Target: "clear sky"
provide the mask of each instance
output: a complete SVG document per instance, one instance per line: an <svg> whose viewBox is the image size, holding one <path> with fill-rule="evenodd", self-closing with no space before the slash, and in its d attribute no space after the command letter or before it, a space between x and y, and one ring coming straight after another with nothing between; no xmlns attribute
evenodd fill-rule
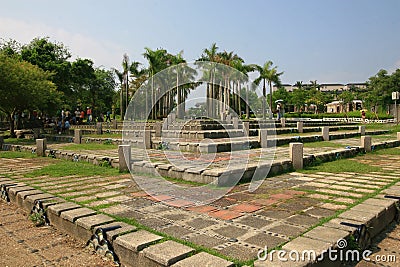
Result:
<svg viewBox="0 0 400 267"><path fill-rule="evenodd" d="M152 49L163 48L174 54L182 50L187 61L193 61L199 57L204 49L216 42L221 50L234 51L248 63L262 64L271 59L283 73L281 82L294 84L298 79L306 83L314 79L321 83L338 83L363 82L377 73L379 69L385 69L391 72L400 67L400 0L394 0L258 0L245 1L223 0L159 0L135 1L70 0L66 1L42 0L15 0L11 1L0 0L0 38L7 39L11 38L25 44L29 42L35 37L49 37L53 41L61 42L67 46L75 57L90 58L99 66L120 68L123 53L127 53L132 60L145 62L142 55L145 46Z"/></svg>

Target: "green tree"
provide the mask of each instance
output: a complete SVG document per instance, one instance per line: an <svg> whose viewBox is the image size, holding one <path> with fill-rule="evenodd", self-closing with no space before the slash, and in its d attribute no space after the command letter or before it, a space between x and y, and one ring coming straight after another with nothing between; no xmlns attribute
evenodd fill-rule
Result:
<svg viewBox="0 0 400 267"><path fill-rule="evenodd" d="M37 66L46 71L54 73L51 79L57 87L58 90L64 93L64 102L68 102L75 96L71 86L72 79L71 78L71 64L68 60L72 57L67 48L61 43L50 42L48 38L35 38L28 44L21 47L21 55L22 59L31 63L32 64Z"/></svg>
<svg viewBox="0 0 400 267"><path fill-rule="evenodd" d="M38 109L43 110L49 107L49 103L57 103L60 95L56 90L56 86L50 81L52 73L42 70L38 67L31 64L25 61L21 61L18 57L11 57L0 53L0 93L2 97L0 99L0 110L6 114L10 123L10 130L11 136L15 136L14 125L14 116L16 112L28 109Z"/></svg>

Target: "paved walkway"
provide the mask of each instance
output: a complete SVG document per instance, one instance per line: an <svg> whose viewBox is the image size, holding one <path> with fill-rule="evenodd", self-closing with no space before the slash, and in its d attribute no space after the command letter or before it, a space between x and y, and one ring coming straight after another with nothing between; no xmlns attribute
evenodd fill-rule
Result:
<svg viewBox="0 0 400 267"><path fill-rule="evenodd" d="M56 161L48 158L18 159L0 159L0 174L11 175L13 179L32 185L50 193L58 195L80 204L118 217L134 219L141 224L166 234L204 247L213 249L225 256L242 261L255 259L258 251L266 246L270 248L280 245L300 235L325 218L334 215L337 211L344 210L362 198L378 192L386 186L400 179L400 155L381 155L369 154L352 160L381 168L379 172L365 173L329 173L318 172L313 174L290 173L267 179L254 193L247 192L248 184L237 185L229 194L206 206L195 206L193 202L181 199L173 191L166 195L149 196L135 185L129 175L80 177L76 176L62 177L47 177L25 178L22 174ZM188 188L192 185L180 185ZM144 176L140 179L150 179Z"/></svg>

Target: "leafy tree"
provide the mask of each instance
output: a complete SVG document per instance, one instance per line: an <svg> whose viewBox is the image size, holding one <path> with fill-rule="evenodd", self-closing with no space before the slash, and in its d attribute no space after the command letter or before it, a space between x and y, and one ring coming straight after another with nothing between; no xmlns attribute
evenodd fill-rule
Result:
<svg viewBox="0 0 400 267"><path fill-rule="evenodd" d="M58 90L64 93L64 102L68 102L74 95L71 85L72 80L70 74L71 64L68 60L71 58L71 54L63 44L50 42L48 38L35 38L28 44L21 47L21 55L22 59L31 63L32 64L37 66L46 71L54 72L54 74L51 79L57 87Z"/></svg>
<svg viewBox="0 0 400 267"><path fill-rule="evenodd" d="M21 61L18 57L8 56L0 52L0 93L2 97L0 99L0 110L6 114L10 123L10 130L11 136L15 136L14 121L14 116L18 111L22 111L28 109L38 109L43 110L49 107L49 103L57 103L60 95L56 90L56 86L50 81L52 73L42 70L38 67L31 64L25 61Z"/></svg>

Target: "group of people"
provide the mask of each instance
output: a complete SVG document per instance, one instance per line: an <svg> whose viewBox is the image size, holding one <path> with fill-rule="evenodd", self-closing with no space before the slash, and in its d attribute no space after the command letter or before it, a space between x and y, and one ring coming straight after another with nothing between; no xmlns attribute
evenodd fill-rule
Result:
<svg viewBox="0 0 400 267"><path fill-rule="evenodd" d="M78 107L73 113L68 109L61 109L60 114L58 117L56 122L57 132L59 134L63 133L69 129L71 125L76 125L91 124L96 122L111 122L111 112L107 111L106 115L106 119L104 121L104 116L101 112L97 118L95 118L91 107L87 107L86 112L82 109L81 111Z"/></svg>

